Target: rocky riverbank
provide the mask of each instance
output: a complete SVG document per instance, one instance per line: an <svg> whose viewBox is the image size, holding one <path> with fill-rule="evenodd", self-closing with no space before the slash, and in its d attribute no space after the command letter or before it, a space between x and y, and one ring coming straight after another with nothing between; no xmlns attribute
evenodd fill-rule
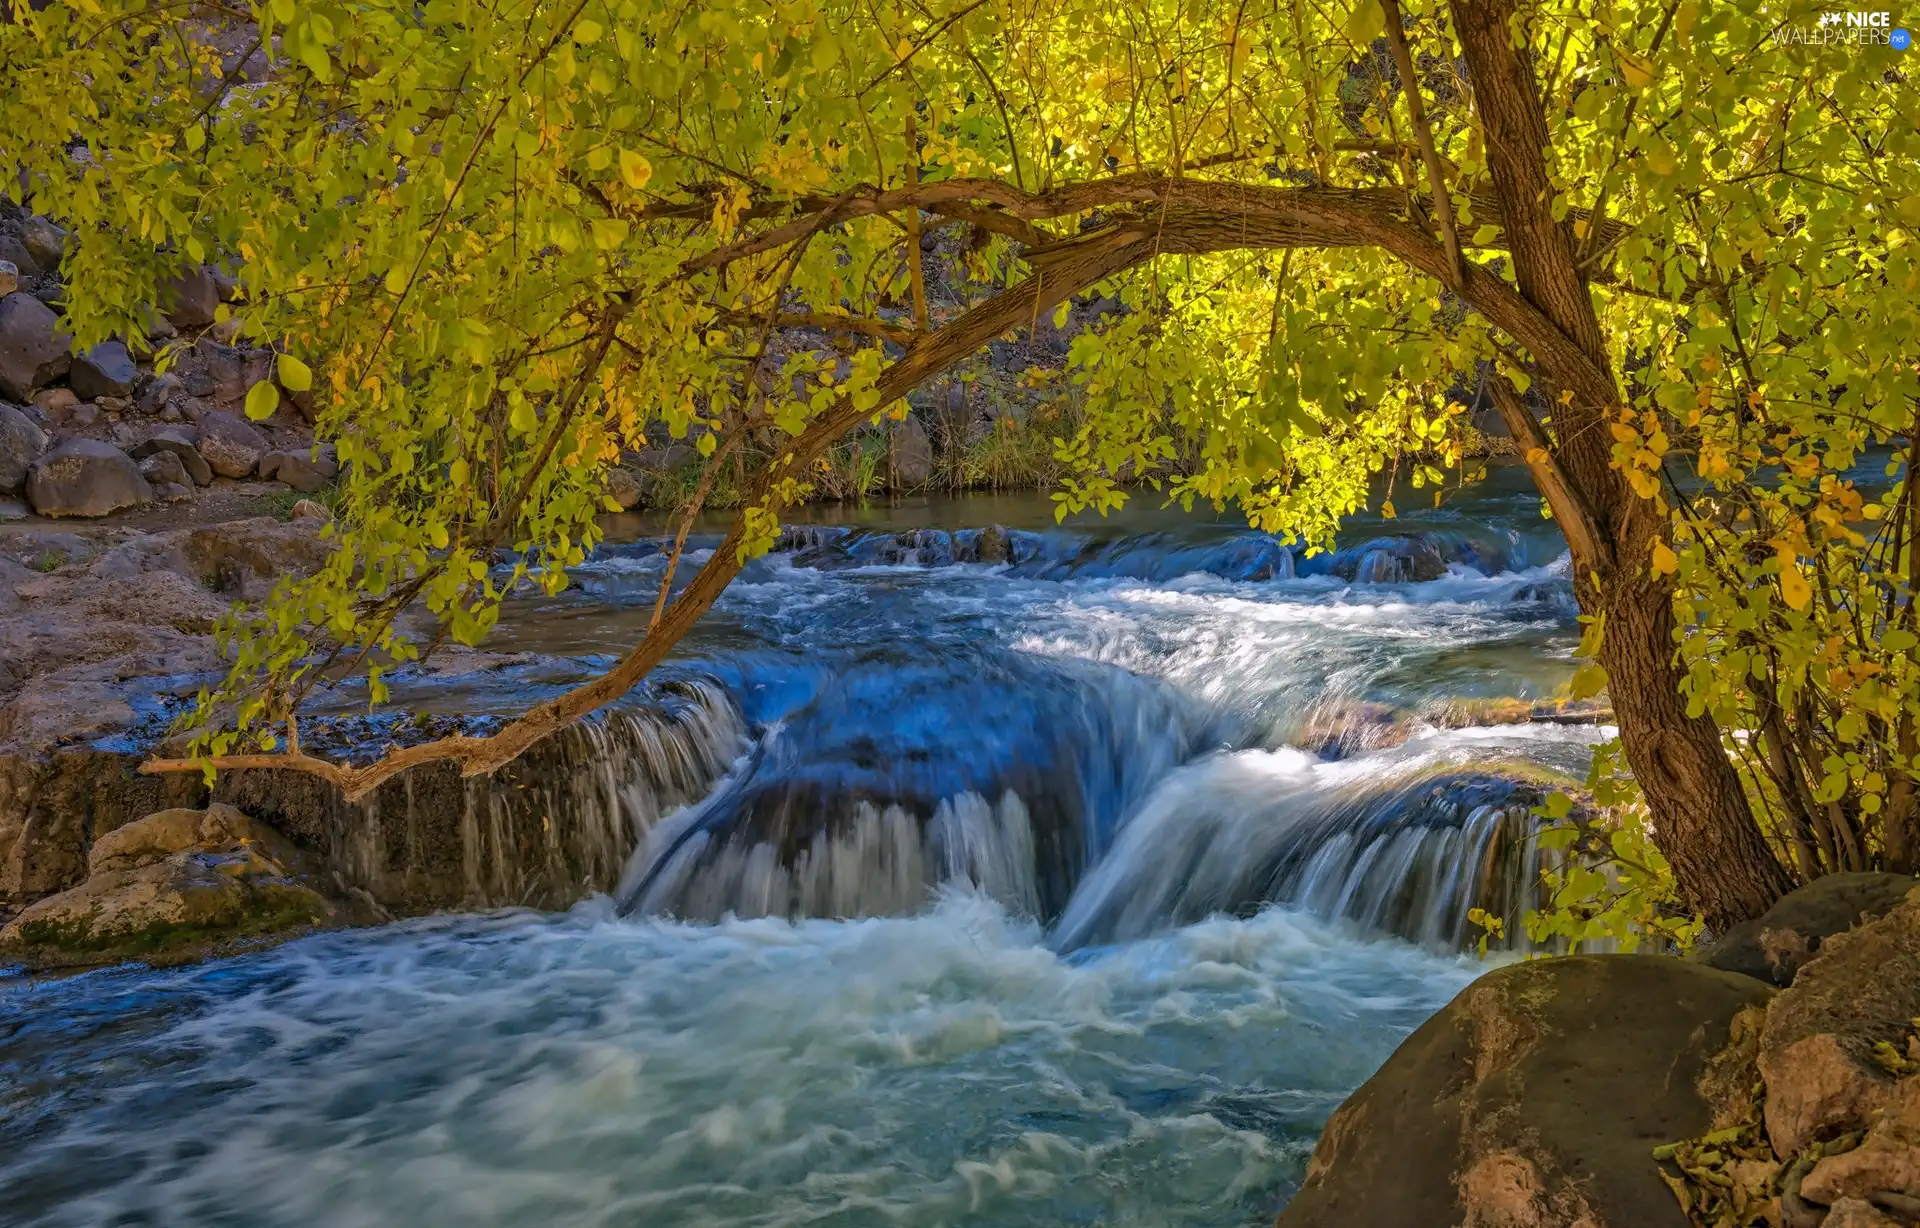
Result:
<svg viewBox="0 0 1920 1228"><path fill-rule="evenodd" d="M1920 895L1911 877L1851 874L1818 881L1690 961L1661 956L1580 956L1518 963L1484 975L1418 1031L1332 1118L1315 1151L1305 1186L1278 1219L1279 1228L1331 1228L1362 1224L1484 1228L1752 1228L1904 1228L1920 1220Z"/></svg>

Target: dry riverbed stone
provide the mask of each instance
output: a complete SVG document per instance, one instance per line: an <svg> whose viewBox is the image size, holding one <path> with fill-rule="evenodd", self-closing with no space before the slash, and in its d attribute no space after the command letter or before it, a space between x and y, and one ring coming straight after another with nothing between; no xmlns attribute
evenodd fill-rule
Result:
<svg viewBox="0 0 1920 1228"><path fill-rule="evenodd" d="M204 415L200 420L197 449L215 474L231 478L244 478L253 474L261 458L268 450L268 441L260 431L245 421L228 413L216 411Z"/></svg>
<svg viewBox="0 0 1920 1228"><path fill-rule="evenodd" d="M26 482L26 496L36 512L49 517L99 517L152 499L152 489L132 459L125 453L109 444L84 438L67 439L31 465Z"/></svg>

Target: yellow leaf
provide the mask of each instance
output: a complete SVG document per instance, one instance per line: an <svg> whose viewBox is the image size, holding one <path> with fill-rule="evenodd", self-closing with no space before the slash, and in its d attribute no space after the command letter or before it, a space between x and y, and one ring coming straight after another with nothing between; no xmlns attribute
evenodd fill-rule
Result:
<svg viewBox="0 0 1920 1228"><path fill-rule="evenodd" d="M591 20L583 20L576 25L573 32L574 41L585 46L597 42L602 35L603 29L598 23Z"/></svg>
<svg viewBox="0 0 1920 1228"><path fill-rule="evenodd" d="M1635 90L1643 89L1652 81L1653 73L1651 64L1645 59L1624 51L1615 50L1620 63L1624 80L1629 87Z"/></svg>
<svg viewBox="0 0 1920 1228"><path fill-rule="evenodd" d="M1384 33L1385 27L1384 11L1378 0L1357 0L1349 17L1345 33L1353 43L1362 46L1370 45L1374 39Z"/></svg>
<svg viewBox="0 0 1920 1228"><path fill-rule="evenodd" d="M248 419L261 420L270 417L279 405L279 391L271 381L262 380L251 387L246 395L244 409Z"/></svg>
<svg viewBox="0 0 1920 1228"><path fill-rule="evenodd" d="M627 238L629 225L625 220L617 218L603 218L594 220L592 227L593 239L596 247L603 251L611 250L620 246Z"/></svg>
<svg viewBox="0 0 1920 1228"><path fill-rule="evenodd" d="M619 155L620 174L627 186L636 191L642 190L651 179L652 167L647 159L635 151L623 149Z"/></svg>
<svg viewBox="0 0 1920 1228"><path fill-rule="evenodd" d="M1386 500L1382 502L1381 511L1383 518L1391 520L1396 518L1397 512L1391 500Z"/></svg>
<svg viewBox="0 0 1920 1228"><path fill-rule="evenodd" d="M1677 569L1677 556L1664 542L1654 541L1651 553L1651 563L1654 571L1658 574L1673 574Z"/></svg>
<svg viewBox="0 0 1920 1228"><path fill-rule="evenodd" d="M1792 609L1801 610L1807 607L1811 598L1811 587L1797 563L1783 561L1780 577L1780 585L1783 597Z"/></svg>

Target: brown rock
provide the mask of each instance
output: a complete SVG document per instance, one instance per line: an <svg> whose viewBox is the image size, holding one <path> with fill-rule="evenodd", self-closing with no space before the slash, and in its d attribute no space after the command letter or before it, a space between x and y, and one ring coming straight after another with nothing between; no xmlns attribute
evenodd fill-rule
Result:
<svg viewBox="0 0 1920 1228"><path fill-rule="evenodd" d="M1482 976L1418 1031L1335 1113L1314 1153L1304 1186L1279 1218L1279 1228L1437 1228L1461 1224L1499 1228L1683 1228L1688 1221L1657 1174L1650 1150L1661 1143L1699 1135L1744 1111L1740 1090L1751 1082L1751 1068L1741 1069L1751 1037L1748 1012L1773 992L1753 980L1658 956L1576 956L1514 964Z"/></svg>
<svg viewBox="0 0 1920 1228"><path fill-rule="evenodd" d="M639 503L642 497L642 486L638 478L630 471L622 467L616 466L607 470L607 494L622 511L629 510Z"/></svg>
<svg viewBox="0 0 1920 1228"><path fill-rule="evenodd" d="M204 811L172 810L145 817L96 840L86 880L78 886L32 903L0 933L0 944L39 966L76 966L140 956L176 958L200 953L221 941L262 936L343 919L339 910L307 881L308 862L291 844L230 806L213 806Z"/></svg>
<svg viewBox="0 0 1920 1228"><path fill-rule="evenodd" d="M1821 1228L1907 1228L1906 1222L1894 1218L1861 1198L1844 1198L1833 1204L1827 1215L1821 1222Z"/></svg>
<svg viewBox="0 0 1920 1228"><path fill-rule="evenodd" d="M179 329L201 329L212 325L220 300L218 287L211 273L204 268L196 267L187 270L162 288L163 311L169 323Z"/></svg>
<svg viewBox="0 0 1920 1228"><path fill-rule="evenodd" d="M71 438L62 443L33 463L24 486L28 500L38 514L54 517L72 516L97 517L151 500L152 489L131 458L110 444L83 438Z"/></svg>
<svg viewBox="0 0 1920 1228"><path fill-rule="evenodd" d="M910 489L922 485L930 477L934 459L931 443L924 427L915 414L910 412L903 420L893 425L888 434L888 461L893 484L898 489Z"/></svg>
<svg viewBox="0 0 1920 1228"><path fill-rule="evenodd" d="M21 242L38 267L44 271L55 271L63 261L69 234L50 220L36 215L28 218L20 227Z"/></svg>
<svg viewBox="0 0 1920 1228"><path fill-rule="evenodd" d="M1761 917L1734 926L1716 941L1695 951L1691 957L1712 967L1754 976L1783 987L1791 984L1795 975L1828 938L1891 911L1917 884L1912 876L1887 873L1844 873L1824 876L1786 895Z"/></svg>
<svg viewBox="0 0 1920 1228"><path fill-rule="evenodd" d="M250 424L230 414L218 411L204 414L199 421L199 435L197 449L215 474L232 478L245 478L253 473L261 456L268 451L268 443L264 435Z"/></svg>
<svg viewBox="0 0 1920 1228"><path fill-rule="evenodd" d="M1920 1200L1920 1076L1902 1079L1885 1100L1864 1140L1856 1148L1822 1159L1804 1178L1800 1191L1804 1197L1823 1204L1834 1204L1846 1197L1870 1200L1884 1191Z"/></svg>
<svg viewBox="0 0 1920 1228"><path fill-rule="evenodd" d="M230 521L136 538L104 554L88 572L96 578L135 578L168 571L191 579L203 592L218 593L235 599L257 600L265 596L282 577L311 575L329 556L333 546L318 535L322 522L305 518L285 522L263 516L242 521Z"/></svg>
<svg viewBox="0 0 1920 1228"><path fill-rule="evenodd" d="M1825 940L1819 955L1799 969L1793 987L1771 1001L1757 1063L1767 1085L1766 1126L1776 1154L1789 1157L1817 1138L1869 1127L1875 1112L1892 1096L1894 1080L1873 1058L1873 1047L1880 1042L1901 1043L1920 1012L1920 899L1912 896L1879 920Z"/></svg>
<svg viewBox="0 0 1920 1228"><path fill-rule="evenodd" d="M79 398L69 387L43 389L35 393L31 402L44 416L47 421L57 426L65 423L79 403Z"/></svg>
<svg viewBox="0 0 1920 1228"><path fill-rule="evenodd" d="M205 809L175 808L155 812L96 838L88 854L88 875L137 868L198 847L225 847L251 840L265 840L264 830L233 806L215 802Z"/></svg>

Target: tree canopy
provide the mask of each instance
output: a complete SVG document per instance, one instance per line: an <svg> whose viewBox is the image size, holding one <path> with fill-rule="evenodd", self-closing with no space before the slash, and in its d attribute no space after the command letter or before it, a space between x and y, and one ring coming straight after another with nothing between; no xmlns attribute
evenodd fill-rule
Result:
<svg viewBox="0 0 1920 1228"><path fill-rule="evenodd" d="M1482 0L1253 0L1213 7L1168 0L433 0L172 5L86 0L36 10L18 0L1 34L0 172L74 232L69 319L80 340L144 332L145 313L184 263L226 263L241 281L243 329L280 351L280 384L316 394L320 427L346 463L337 551L323 571L232 619L233 672L202 699L201 763L314 770L356 796L407 765L441 757L490 771L554 728L619 697L661 659L804 497L824 449L988 344L1096 291L1125 303L1074 338L1065 374L1087 406L1083 428L1054 444L1070 471L1060 509L1113 508L1142 477L1174 499L1238 503L1257 526L1323 546L1387 468L1424 491L1459 459L1471 406L1498 409L1570 543L1593 662L1580 684L1611 689L1627 754L1686 902L1717 925L1759 912L1795 877L1920 858L1914 714L1920 705L1919 516L1900 451L1873 483L1852 472L1874 447L1916 447L1920 92L1901 52L1793 41L1818 18L1812 5ZM444 638L477 643L523 583L557 587L595 542L607 463L663 426L710 458L695 505L726 466L752 463L733 530L614 670L483 738L446 738L356 769L287 751L289 716L328 667L362 658L379 674ZM402 632L398 615L418 603L437 623L425 643ZM1168 468L1174 437L1198 440L1198 464ZM924 254L934 231L965 235L958 256Z"/></svg>

